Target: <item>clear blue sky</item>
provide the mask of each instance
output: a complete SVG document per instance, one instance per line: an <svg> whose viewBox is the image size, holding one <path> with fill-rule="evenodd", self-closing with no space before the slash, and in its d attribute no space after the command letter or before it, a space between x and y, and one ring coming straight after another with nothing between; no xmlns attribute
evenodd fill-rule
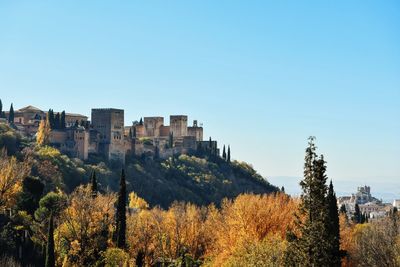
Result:
<svg viewBox="0 0 400 267"><path fill-rule="evenodd" d="M328 162L329 176L335 180L351 180L361 183L373 178L397 183L400 187L400 1L107 1L1 1L0 6L0 97L7 108L12 101L16 108L31 104L43 109L65 110L89 115L91 107L116 107L125 109L126 123L144 116L178 114L188 114L190 119L197 119L204 124L205 134L232 146L232 157L251 163L265 176L301 176L304 152L308 135L316 135L319 152L324 153Z"/></svg>

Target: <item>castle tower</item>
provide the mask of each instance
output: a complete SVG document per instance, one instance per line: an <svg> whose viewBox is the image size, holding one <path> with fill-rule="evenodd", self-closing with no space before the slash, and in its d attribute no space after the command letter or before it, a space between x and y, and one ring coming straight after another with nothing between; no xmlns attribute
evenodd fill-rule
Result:
<svg viewBox="0 0 400 267"><path fill-rule="evenodd" d="M105 155L108 160L114 160L123 162L125 161L124 138L124 110L108 108L109 109L92 109L92 113L91 115L93 128L99 133L99 153Z"/></svg>
<svg viewBox="0 0 400 267"><path fill-rule="evenodd" d="M170 132L173 133L174 138L180 138L186 136L187 136L188 128L188 117L184 115L171 115L170 118Z"/></svg>
<svg viewBox="0 0 400 267"><path fill-rule="evenodd" d="M203 127L199 127L198 125L198 121L196 120L193 121L193 125L192 127L188 127L188 133L187 131L188 136L192 136L195 137L196 141L203 141Z"/></svg>
<svg viewBox="0 0 400 267"><path fill-rule="evenodd" d="M144 120L144 135L147 137L159 137L160 135L160 129L164 124L164 118L162 117L145 117Z"/></svg>

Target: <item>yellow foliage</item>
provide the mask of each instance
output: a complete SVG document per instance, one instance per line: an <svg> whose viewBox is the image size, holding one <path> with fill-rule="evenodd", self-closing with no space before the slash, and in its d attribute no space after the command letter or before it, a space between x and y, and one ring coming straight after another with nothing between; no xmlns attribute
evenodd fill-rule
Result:
<svg viewBox="0 0 400 267"><path fill-rule="evenodd" d="M4 149L0 151L0 208L8 208L15 204L17 194L21 191L22 187L22 182L24 178L30 174L30 162L28 159L23 162L18 162L16 158L12 156L8 157L6 152Z"/></svg>
<svg viewBox="0 0 400 267"><path fill-rule="evenodd" d="M148 203L142 198L138 196L135 192L131 192L129 195L129 206L130 208L141 209L148 209L149 207Z"/></svg>
<svg viewBox="0 0 400 267"><path fill-rule="evenodd" d="M240 196L233 201L225 201L220 211L213 205L206 207L198 207L192 204L175 203L167 211L156 208L149 210L141 210L128 216L127 222L128 230L127 237L131 256L135 257L140 253L144 254L146 265L153 265L155 260L167 261L179 258L184 253L194 259L208 260L208 264L212 266L220 266L232 259L239 257L238 253L245 251L253 246L263 252L264 259L274 255L282 256L286 246L285 239L286 231L294 227L294 213L298 206L298 202L283 194L271 195L258 195L246 194ZM273 244L277 245L274 254L268 254L264 249Z"/></svg>
<svg viewBox="0 0 400 267"><path fill-rule="evenodd" d="M100 239L95 239L101 237L104 230L108 233L112 232L112 227L114 220L114 206L116 199L115 194L99 194L94 199L89 186L80 186L70 195L70 204L61 216L60 224L57 229L57 236L60 244L69 243L67 252L69 261L75 264L83 264L88 257L93 257L92 252L99 245ZM104 243L107 243L107 240L100 240Z"/></svg>
<svg viewBox="0 0 400 267"><path fill-rule="evenodd" d="M48 117L45 122L45 120L41 120L37 134L36 141L39 146L41 146L49 144L50 133L51 131L49 119Z"/></svg>

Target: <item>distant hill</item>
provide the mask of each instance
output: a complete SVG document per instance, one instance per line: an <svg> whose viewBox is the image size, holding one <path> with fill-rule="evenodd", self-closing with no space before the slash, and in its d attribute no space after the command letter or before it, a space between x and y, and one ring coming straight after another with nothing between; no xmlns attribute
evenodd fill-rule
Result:
<svg viewBox="0 0 400 267"><path fill-rule="evenodd" d="M260 175L248 164L236 161L228 163L220 158L197 157L186 155L182 155L164 160L154 160L150 158L136 157L127 158L125 167L128 191L134 191L152 206L158 205L165 208L175 201L184 201L202 205L213 203L219 205L222 199L235 197L242 193L269 193L278 191L278 188L272 185ZM122 166L111 166L99 160L93 160L89 162L84 162L78 159L73 159L50 147L37 147L32 143L25 141L11 128L2 125L3 129L0 133L0 140L4 139L2 135L6 134L8 139L14 142L7 142L7 149L11 150L22 161L27 153L33 158L32 176L38 177L45 185L45 191L51 191L59 188L67 192L71 192L77 186L83 183L88 183L92 171L96 171L99 183L100 189L104 191L108 190L117 191Z"/></svg>

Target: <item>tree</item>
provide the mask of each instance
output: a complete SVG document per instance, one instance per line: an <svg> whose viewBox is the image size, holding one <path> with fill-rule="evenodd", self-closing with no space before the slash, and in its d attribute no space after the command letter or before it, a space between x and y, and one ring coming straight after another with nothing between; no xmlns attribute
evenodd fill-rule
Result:
<svg viewBox="0 0 400 267"><path fill-rule="evenodd" d="M48 113L47 114L47 119L49 123L50 128L53 129L55 128L55 122L54 113L52 109L49 109Z"/></svg>
<svg viewBox="0 0 400 267"><path fill-rule="evenodd" d="M340 208L340 213L342 214L346 214L347 212L347 210L345 204L342 204Z"/></svg>
<svg viewBox="0 0 400 267"><path fill-rule="evenodd" d="M12 124L14 123L14 111L13 104L11 104L9 112L9 116L8 121L11 125Z"/></svg>
<svg viewBox="0 0 400 267"><path fill-rule="evenodd" d="M337 200L336 195L334 191L332 181L330 181L327 198L328 212L328 217L326 221L326 228L328 236L329 247L328 254L330 258L330 266L336 266L341 267L340 240L340 234L339 215L337 205Z"/></svg>
<svg viewBox="0 0 400 267"><path fill-rule="evenodd" d="M60 113L58 113L55 115L54 122L54 129L61 129L61 120Z"/></svg>
<svg viewBox="0 0 400 267"><path fill-rule="evenodd" d="M122 169L120 183L120 187L118 195L117 205L116 222L117 243L117 247L122 249L126 247L126 199L127 195L126 190L126 184L125 173L124 169Z"/></svg>
<svg viewBox="0 0 400 267"><path fill-rule="evenodd" d="M173 148L173 132L170 132L169 135L168 146L169 148Z"/></svg>
<svg viewBox="0 0 400 267"><path fill-rule="evenodd" d="M93 170L91 177L91 186L92 196L95 197L97 196L98 188L97 180L96 176L96 172L94 171Z"/></svg>
<svg viewBox="0 0 400 267"><path fill-rule="evenodd" d="M231 153L230 146L228 146L227 158L227 162L230 162L231 160Z"/></svg>
<svg viewBox="0 0 400 267"><path fill-rule="evenodd" d="M285 189L283 185L281 188L281 192L284 193L285 193Z"/></svg>
<svg viewBox="0 0 400 267"><path fill-rule="evenodd" d="M63 111L61 112L60 121L60 129L65 129L66 127L65 117L66 115L65 111Z"/></svg>
<svg viewBox="0 0 400 267"><path fill-rule="evenodd" d="M80 121L76 120L74 126L76 128L80 127L79 126L79 122Z"/></svg>
<svg viewBox="0 0 400 267"><path fill-rule="evenodd" d="M3 107L1 99L0 100L0 119L2 117L3 109Z"/></svg>
<svg viewBox="0 0 400 267"><path fill-rule="evenodd" d="M139 209L148 209L149 207L148 203L142 198L138 196L135 192L131 192L129 195L129 206L130 208Z"/></svg>
<svg viewBox="0 0 400 267"><path fill-rule="evenodd" d="M144 119L140 118L139 125L143 125L143 120Z"/></svg>
<svg viewBox="0 0 400 267"><path fill-rule="evenodd" d="M19 211L20 210L27 211L29 215L33 215L35 211L38 207L39 205L39 201L43 193L44 188L44 184L36 177L28 176L23 180L22 185L22 191L19 197L17 205Z"/></svg>
<svg viewBox="0 0 400 267"><path fill-rule="evenodd" d="M54 245L54 222L53 213L51 213L49 223L48 232L48 236L46 250L46 257L45 266L48 267L54 267L55 265Z"/></svg>
<svg viewBox="0 0 400 267"><path fill-rule="evenodd" d="M227 158L227 157L225 145L224 144L223 149L222 157L226 162Z"/></svg>
<svg viewBox="0 0 400 267"><path fill-rule="evenodd" d="M355 207L355 211L353 217L353 221L356 223L361 223L361 214L360 209L358 204L356 202Z"/></svg>
<svg viewBox="0 0 400 267"><path fill-rule="evenodd" d="M326 179L327 181L325 162L323 156L318 157L316 153L316 147L314 143L315 137L310 137L306 152L304 168L304 177L300 184L302 188L301 200L298 217L297 225L301 235L291 235L289 247L285 264L289 266L297 265L304 266L330 266L329 249L329 237L326 230L327 211L326 191L327 193Z"/></svg>
<svg viewBox="0 0 400 267"><path fill-rule="evenodd" d="M51 131L50 120L49 115L46 120L41 120L37 134L36 141L39 146L43 146L49 144L50 133Z"/></svg>
<svg viewBox="0 0 400 267"><path fill-rule="evenodd" d="M57 240L65 245L63 249L69 260L70 266L97 266L96 263L100 257L107 248L111 230L110 226L114 223L115 206L116 198L114 194L104 194L98 193L96 198L93 198L92 191L89 184L85 186L81 185L69 196L69 206L61 213L59 226L57 229Z"/></svg>
<svg viewBox="0 0 400 267"><path fill-rule="evenodd" d="M160 158L160 154L159 147L157 146L155 147L154 158L155 160L159 160Z"/></svg>
<svg viewBox="0 0 400 267"><path fill-rule="evenodd" d="M30 160L26 159L22 162L18 162L14 156L8 156L6 150L2 149L0 152L0 209L8 208L14 205L17 199L17 197L22 188L21 184L24 178L30 174L31 167Z"/></svg>

